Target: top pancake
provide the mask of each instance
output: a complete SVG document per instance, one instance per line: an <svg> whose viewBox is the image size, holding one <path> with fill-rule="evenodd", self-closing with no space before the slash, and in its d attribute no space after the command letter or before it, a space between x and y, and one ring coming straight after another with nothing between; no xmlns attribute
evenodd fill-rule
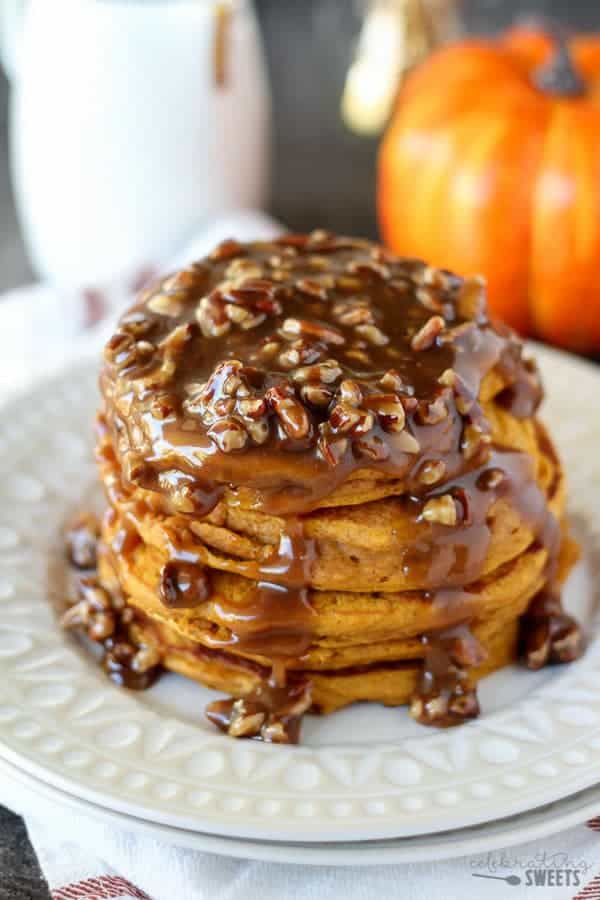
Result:
<svg viewBox="0 0 600 900"><path fill-rule="evenodd" d="M318 507L355 504L394 494L424 497L482 465L490 448L492 427L486 412L492 405L518 419L531 419L542 395L534 366L523 358L521 344L508 329L488 322L481 283L434 270L419 261L402 259L369 242L315 232L308 236L288 236L270 243L226 242L207 258L148 290L124 317L106 349L101 382L106 426L125 484L151 491L163 500L166 511L204 517L226 492L231 503L278 514L305 513Z"/></svg>

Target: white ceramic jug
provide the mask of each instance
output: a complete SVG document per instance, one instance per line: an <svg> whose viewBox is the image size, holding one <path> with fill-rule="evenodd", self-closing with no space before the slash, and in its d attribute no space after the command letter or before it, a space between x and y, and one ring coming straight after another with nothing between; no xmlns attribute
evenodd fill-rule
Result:
<svg viewBox="0 0 600 900"><path fill-rule="evenodd" d="M104 284L117 278L134 278L137 272L160 261L215 214L235 208L261 207L265 201L269 151L270 104L263 56L254 11L249 0L0 0L0 32L4 63L13 83L11 105L11 164L18 211L31 260L39 275L65 288Z"/></svg>

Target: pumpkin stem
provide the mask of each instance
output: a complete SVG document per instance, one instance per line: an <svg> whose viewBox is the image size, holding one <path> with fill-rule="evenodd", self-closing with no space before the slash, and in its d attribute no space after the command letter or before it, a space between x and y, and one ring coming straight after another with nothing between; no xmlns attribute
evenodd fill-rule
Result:
<svg viewBox="0 0 600 900"><path fill-rule="evenodd" d="M584 95L586 90L585 83L577 71L572 58L566 37L558 33L555 37L555 49L551 58L534 72L534 84L542 91L548 94L569 97L576 97Z"/></svg>

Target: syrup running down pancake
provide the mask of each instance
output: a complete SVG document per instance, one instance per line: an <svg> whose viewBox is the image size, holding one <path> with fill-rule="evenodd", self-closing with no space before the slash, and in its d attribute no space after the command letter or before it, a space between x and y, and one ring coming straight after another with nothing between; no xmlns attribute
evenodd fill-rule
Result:
<svg viewBox="0 0 600 900"><path fill-rule="evenodd" d="M536 412L543 396L535 363L524 357L522 344L509 329L488 319L483 285L392 254L371 242L317 232L250 244L225 241L208 257L146 289L106 346L96 450L108 507L100 528L85 520L71 532L71 556L82 571L78 602L66 612L66 624L82 628L105 645L105 666L113 678L134 687L149 684L163 665L231 695L208 708L209 719L233 736L287 742L298 738L301 715L308 710L326 713L361 699L409 707L423 724L454 725L478 714L476 680L521 656L530 667L575 659L583 647L578 625L561 610L559 586L577 555L564 521L565 489L562 468Z"/></svg>

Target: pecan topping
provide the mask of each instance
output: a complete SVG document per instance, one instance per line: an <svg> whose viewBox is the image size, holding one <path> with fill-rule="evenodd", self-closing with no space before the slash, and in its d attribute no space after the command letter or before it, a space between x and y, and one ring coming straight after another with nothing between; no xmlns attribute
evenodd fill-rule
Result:
<svg viewBox="0 0 600 900"><path fill-rule="evenodd" d="M411 345L412 349L419 352L430 349L436 341L437 337L441 334L445 327L445 321L443 317L439 315L435 315L428 319L428 321L416 332L411 341Z"/></svg>
<svg viewBox="0 0 600 900"><path fill-rule="evenodd" d="M183 309L182 303L175 297L169 294L164 293L160 293L155 295L148 301L147 306L151 311L160 315L171 317L176 317L180 315Z"/></svg>
<svg viewBox="0 0 600 900"><path fill-rule="evenodd" d="M424 506L422 512L422 517L428 522L452 527L456 525L458 520L456 505L454 498L447 494L442 496L433 498L427 501Z"/></svg>
<svg viewBox="0 0 600 900"><path fill-rule="evenodd" d="M248 433L241 423L232 418L223 418L218 421L208 429L208 435L222 452L227 453L242 449L246 445L248 438Z"/></svg>
<svg viewBox="0 0 600 900"><path fill-rule="evenodd" d="M342 334L330 327L317 322L293 318L287 318L283 323L281 332L283 336L298 336L314 340L320 341L326 344L341 346L346 342Z"/></svg>
<svg viewBox="0 0 600 900"><path fill-rule="evenodd" d="M215 701L207 706L206 711L207 718L220 729L235 738L249 738L271 743L297 743L299 737L301 718L310 707L312 700L310 685L301 684L287 689L284 697L277 699L269 697L269 688L263 693L260 688L255 695L244 698Z"/></svg>
<svg viewBox="0 0 600 900"><path fill-rule="evenodd" d="M376 325L370 324L360 324L355 327L355 332L365 339L371 345L379 347L384 346L389 342L389 338Z"/></svg>
<svg viewBox="0 0 600 900"><path fill-rule="evenodd" d="M112 607L110 595L100 585L95 575L79 579L77 587L79 598L63 615L61 619L61 625L65 628L83 628L91 640L102 641L111 636L116 628L116 619Z"/></svg>
<svg viewBox="0 0 600 900"><path fill-rule="evenodd" d="M312 428L312 423L304 406L294 398L286 395L280 388L273 388L267 391L266 398L276 415L285 434L292 440L301 440L308 436Z"/></svg>
<svg viewBox="0 0 600 900"><path fill-rule="evenodd" d="M246 252L245 248L237 241L232 239L228 239L221 242L210 255L210 259L217 262L219 261L226 260Z"/></svg>
<svg viewBox="0 0 600 900"><path fill-rule="evenodd" d="M444 476L446 471L446 464L441 460L426 462L422 467L419 473L419 479L423 484L432 485L440 482Z"/></svg>
<svg viewBox="0 0 600 900"><path fill-rule="evenodd" d="M521 623L520 645L522 659L528 668L536 670L548 664L572 662L581 656L584 648L584 639L579 625L572 617L565 613L558 597L543 591L532 602Z"/></svg>
<svg viewBox="0 0 600 900"><path fill-rule="evenodd" d="M93 569L96 564L97 545L100 531L100 527L97 517L91 514L82 514L69 525L66 536L67 549L69 561L78 569Z"/></svg>

